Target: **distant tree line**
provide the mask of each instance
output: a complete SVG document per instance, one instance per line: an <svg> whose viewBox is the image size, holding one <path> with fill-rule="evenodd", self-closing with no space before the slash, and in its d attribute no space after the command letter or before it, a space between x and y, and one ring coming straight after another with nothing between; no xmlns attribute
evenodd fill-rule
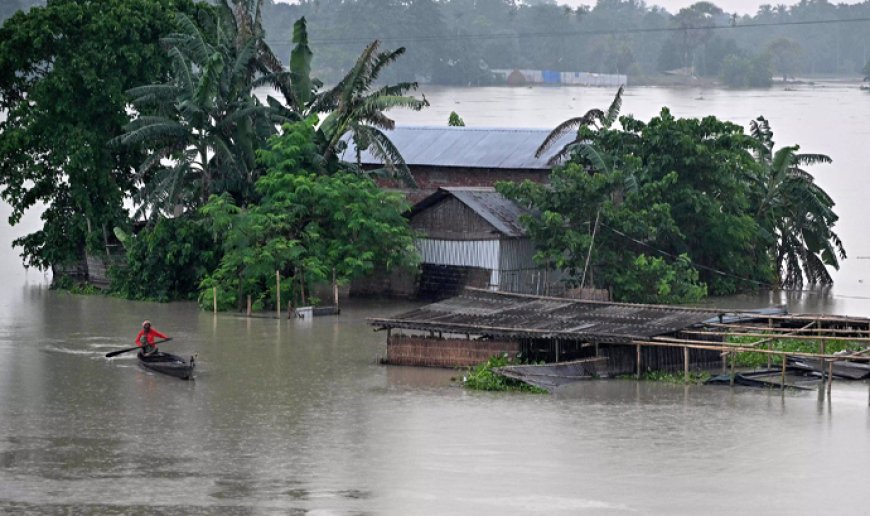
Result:
<svg viewBox="0 0 870 516"><path fill-rule="evenodd" d="M292 4L273 2L265 6L264 24L269 42L285 62L289 54L292 22L304 15L317 38L311 43L319 52L314 67L325 81L333 81L349 67L363 42L376 36L389 45L408 47L408 59L389 70L393 80L417 80L443 84L475 85L492 81L491 69L522 68L613 73L647 76L675 70L711 78L721 78L734 86L768 84L772 76L790 78L800 74L858 74L867 62L870 48L870 22L800 25L807 22L870 18L870 0L856 5L834 5L824 0L805 0L793 6L762 6L754 16L736 16L710 2L699 2L674 14L639 0L599 0L594 6L573 8L549 1L479 0L412 0L401 2L386 0L304 0ZM739 28L760 23L759 28Z"/></svg>

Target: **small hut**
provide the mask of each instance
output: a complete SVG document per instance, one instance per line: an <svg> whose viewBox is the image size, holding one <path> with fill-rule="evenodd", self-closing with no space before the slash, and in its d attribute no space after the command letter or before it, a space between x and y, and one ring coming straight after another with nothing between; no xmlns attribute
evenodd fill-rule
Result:
<svg viewBox="0 0 870 516"><path fill-rule="evenodd" d="M544 293L552 283L558 287L558 275L536 265L533 259L535 247L522 226L520 218L530 212L489 187L443 187L414 206L409 215L411 227L423 236L416 241L422 260L418 297L426 299L440 299L458 294L466 286L511 292Z"/></svg>

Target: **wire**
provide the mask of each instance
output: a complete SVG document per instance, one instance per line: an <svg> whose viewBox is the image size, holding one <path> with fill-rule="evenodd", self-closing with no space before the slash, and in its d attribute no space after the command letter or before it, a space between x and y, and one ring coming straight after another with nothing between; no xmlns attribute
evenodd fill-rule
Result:
<svg viewBox="0 0 870 516"><path fill-rule="evenodd" d="M408 37L359 37L312 39L311 45L337 45L366 44L374 40L399 40L403 42L420 42L463 39L468 40L544 38L575 36L622 35L635 34L683 32L692 31L778 27L821 25L870 22L870 17L844 19L786 22L767 22L747 24L720 25L693 27L675 27L620 29L613 29L511 33L467 34L454 34L450 33L436 34ZM287 41L267 40L268 45L281 46L292 46L293 42Z"/></svg>
<svg viewBox="0 0 870 516"><path fill-rule="evenodd" d="M773 284L739 276L717 269L688 260L693 267L709 271L719 275L739 280L756 284L763 287L774 288ZM676 255L649 245L626 234L621 231L611 227L603 222L599 222L601 226L620 236L646 248L673 259L678 259ZM788 289L779 289L783 291Z"/></svg>

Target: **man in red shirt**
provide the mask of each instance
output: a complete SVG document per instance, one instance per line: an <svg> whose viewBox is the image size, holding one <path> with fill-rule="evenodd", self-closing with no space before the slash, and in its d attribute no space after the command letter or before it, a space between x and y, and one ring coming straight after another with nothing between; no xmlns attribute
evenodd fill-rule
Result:
<svg viewBox="0 0 870 516"><path fill-rule="evenodd" d="M151 322L147 320L142 323L142 328L136 337L136 345L142 348L143 353L145 356L149 356L157 352L157 347L154 342L156 336L166 340L168 337L155 329L151 328Z"/></svg>

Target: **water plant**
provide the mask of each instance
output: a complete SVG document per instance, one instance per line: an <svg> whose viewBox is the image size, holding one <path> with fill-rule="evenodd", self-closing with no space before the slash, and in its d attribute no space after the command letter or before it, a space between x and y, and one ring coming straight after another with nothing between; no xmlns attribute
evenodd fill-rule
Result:
<svg viewBox="0 0 870 516"><path fill-rule="evenodd" d="M488 391L514 391L538 393L548 393L547 390L527 384L518 380L511 379L498 374L494 369L500 367L525 363L520 356L511 358L506 352L500 355L492 357L485 362L470 368L462 378L464 386L470 389Z"/></svg>

